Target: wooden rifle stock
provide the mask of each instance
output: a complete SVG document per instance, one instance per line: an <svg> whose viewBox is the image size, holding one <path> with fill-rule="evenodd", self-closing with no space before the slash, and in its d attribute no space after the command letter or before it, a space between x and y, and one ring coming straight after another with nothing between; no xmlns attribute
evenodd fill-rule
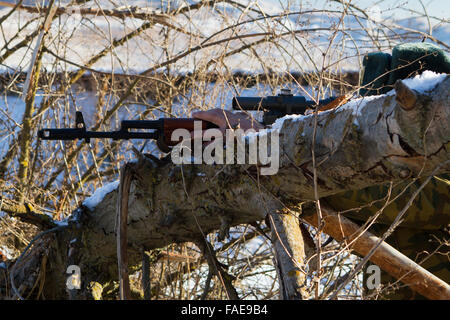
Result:
<svg viewBox="0 0 450 320"><path fill-rule="evenodd" d="M171 147L181 142L181 138L172 142L172 133L177 129L183 129L187 130L191 132L194 131L195 122L200 122L202 130L205 130L213 128L218 128L216 125L210 122L202 120L191 118L163 118L163 131L160 137L157 142L158 146L161 150L165 152L169 152Z"/></svg>

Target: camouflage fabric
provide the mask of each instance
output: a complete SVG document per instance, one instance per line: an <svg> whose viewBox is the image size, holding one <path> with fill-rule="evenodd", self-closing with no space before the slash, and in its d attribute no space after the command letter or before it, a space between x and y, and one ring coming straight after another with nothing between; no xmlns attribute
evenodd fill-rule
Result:
<svg viewBox="0 0 450 320"><path fill-rule="evenodd" d="M443 239L449 239L449 234L448 229L428 230L421 230L409 228L404 228L398 227L390 237L388 242L394 247L432 273L444 281L450 284L449 257L449 248L445 246L440 246ZM425 299L423 296L411 290L402 283L397 280L386 273L381 272L381 283L385 285L396 283L392 289L386 288L387 292L382 295L384 299L408 300L411 299ZM386 229L381 226L377 226L375 233L381 235Z"/></svg>
<svg viewBox="0 0 450 320"><path fill-rule="evenodd" d="M389 244L445 281L450 283L450 251L448 246L441 245L442 241L450 239L449 229L450 221L450 175L440 175L432 178L415 200L404 216L404 221L387 240ZM442 50L435 46L427 43L414 43L400 45L394 48L392 57L385 53L376 53L368 54L364 60L365 71L360 85L367 86L359 91L361 95L371 95L384 93L388 91L397 79L403 79L426 70L431 70L437 72L450 73L450 59ZM351 191L325 198L324 201L336 210L342 211L359 208L344 214L354 220L365 221L379 211L385 203L389 185L380 185L357 191ZM424 180L418 180L407 188L408 182L400 183L393 188L390 199L396 198L394 202L387 206L377 220L377 224L370 228L372 232L381 236L392 222ZM388 293L384 298L391 299L422 299L423 297L415 293L407 287L398 282L401 287ZM392 283L396 280L383 272L382 277L382 284ZM390 73L388 77L385 73L390 63ZM429 253L435 253L422 261Z"/></svg>
<svg viewBox="0 0 450 320"><path fill-rule="evenodd" d="M450 264L449 259L450 251L448 246L440 246L441 242L450 239L449 227L450 217L450 183L448 174L431 179L406 212L402 223L387 240L389 244L443 280L450 283ZM325 198L324 202L337 210L342 211L355 208L358 209L344 214L357 222L365 221L378 212L386 202L386 197L389 189L388 185L370 187L359 191L351 191ZM423 179L417 181L408 187L408 183L404 182L394 187L391 193L391 199L398 198L385 208L377 219L377 223L369 230L380 237L394 220L399 212L403 209L412 195L423 182ZM423 299L423 297L410 290L401 283L397 284L401 287L390 291L382 296L387 299ZM381 284L393 283L397 280L382 271ZM422 261L429 253L433 253L437 248L438 250L423 262Z"/></svg>
<svg viewBox="0 0 450 320"><path fill-rule="evenodd" d="M418 195L411 206L406 212L402 226L414 229L427 230L436 230L444 228L450 223L450 175L445 174L440 176L433 177ZM365 221L381 209L385 204L387 200L389 185L380 185L371 187L357 191L351 191L325 198L325 202L331 206L336 210L342 211L354 208L359 210L349 211L346 216L359 221ZM411 197L423 183L425 179L419 179L408 187L409 182L404 182L394 186L391 192L390 201L395 200L384 209L382 213L377 219L377 223L386 225L390 225L394 220L399 212L404 208Z"/></svg>

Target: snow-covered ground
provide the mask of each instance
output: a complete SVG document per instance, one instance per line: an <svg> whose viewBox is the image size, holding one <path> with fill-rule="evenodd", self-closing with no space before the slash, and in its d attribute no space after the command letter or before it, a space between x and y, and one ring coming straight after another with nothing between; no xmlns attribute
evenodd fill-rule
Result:
<svg viewBox="0 0 450 320"><path fill-rule="evenodd" d="M124 45L118 47L91 67L97 70L112 71L119 73L139 73L166 60L168 55L174 57L200 44L204 46L226 37L238 35L246 37L228 42L228 50L264 37L254 34L268 32L278 35L286 33L276 45L267 42L256 47L257 56L247 51L224 58L224 64L230 71L262 72L268 69L280 72L314 70L315 65L321 67L323 60L322 53L326 51L331 37L335 37L325 63L339 62L339 70L359 70L361 56L367 52L377 50L390 50L395 44L412 40L421 41L423 33L427 34L432 25L432 36L445 44L450 43L450 24L444 20L401 14L404 7L378 12L369 10L369 20L360 12L355 12L356 16L349 15L341 21L342 14L336 11L340 6L329 4L319 6L318 3L263 0L253 1L239 0L247 9L237 8L228 4L219 3L213 8L204 8L168 19L171 24L197 36L193 37L172 30L169 35L170 43L165 42L164 33L160 25L147 30ZM126 19L98 16L83 16L76 14L59 16L53 23L47 44L54 52L72 62L83 65L94 55L113 41L122 37L146 22L139 19ZM172 1L161 8L161 1L118 1L101 0L85 4L81 7L112 9L123 8L127 5L144 8L157 13L176 7L182 7L195 1ZM202 63L218 57L223 53L223 44L191 53L179 61L170 69L181 73L193 71ZM3 35L0 39L0 48L34 15L21 11L2 22ZM0 67L4 70L27 70L34 44L7 58ZM35 29L42 19L28 25L8 47L12 46ZM44 67L53 70L55 58L48 53L44 57ZM77 66L59 61L57 70L76 70ZM240 22L246 22L233 29L214 34ZM262 19L260 15L250 10L261 10L268 16ZM0 9L0 16L6 14L11 8ZM286 12L290 13L283 17L272 17ZM67 0L60 5L67 6Z"/></svg>

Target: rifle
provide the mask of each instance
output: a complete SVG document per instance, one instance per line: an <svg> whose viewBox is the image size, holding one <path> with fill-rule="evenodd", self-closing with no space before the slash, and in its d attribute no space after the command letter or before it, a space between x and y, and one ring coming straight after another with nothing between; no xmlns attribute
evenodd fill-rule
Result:
<svg viewBox="0 0 450 320"><path fill-rule="evenodd" d="M259 111L264 111L263 118L263 125L272 125L277 119L286 115L295 114L305 114L306 110L316 105L316 101L308 100L302 96L294 96L289 89L282 89L280 94L276 96L258 97L234 97L232 101L232 107L236 110ZM331 97L326 99L320 100L318 104L319 108L319 111L323 111L331 109L342 103L343 98L344 96L340 97Z"/></svg>
<svg viewBox="0 0 450 320"><path fill-rule="evenodd" d="M45 128L38 131L38 137L43 140L69 140L84 139L88 144L91 138L111 138L115 140L142 139L151 139L156 140L158 148L162 151L168 153L171 147L179 143L181 141L172 141L171 138L173 131L179 128L183 128L189 131L194 131L194 121L201 121L202 130L206 130L212 128L218 128L214 123L191 118L160 118L156 120L125 120L121 121L121 126L119 130L115 131L87 131L82 112L76 111L75 128L63 128L59 129L49 128ZM143 132L129 131L132 129L140 129L155 130L150 132Z"/></svg>
<svg viewBox="0 0 450 320"><path fill-rule="evenodd" d="M69 140L84 139L88 144L91 138L111 138L115 140L142 139L152 139L156 140L158 148L162 151L168 153L171 147L179 143L181 141L172 141L171 137L174 130L182 128L192 132L194 129L194 121L201 121L202 130L206 130L212 128L217 128L217 126L211 122L190 118L162 118L155 120L122 120L120 129L116 131L87 131L82 112L76 111L75 128L63 128L59 129L49 128L45 128L38 131L38 137L43 140ZM264 110L263 125L271 125L276 119L289 114L304 114L308 108L317 104L313 101L309 101L301 96L293 96L289 90L282 90L282 93L277 96L259 97L234 97L232 103L233 109L238 110ZM328 109L342 98L341 97L334 97L319 101L320 110ZM137 129L154 130L149 132L129 131L132 129Z"/></svg>

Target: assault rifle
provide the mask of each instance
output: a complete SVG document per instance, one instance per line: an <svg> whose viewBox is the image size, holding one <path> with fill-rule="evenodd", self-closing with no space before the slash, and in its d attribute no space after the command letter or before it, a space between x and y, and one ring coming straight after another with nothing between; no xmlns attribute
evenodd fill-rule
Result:
<svg viewBox="0 0 450 320"><path fill-rule="evenodd" d="M263 125L272 125L277 119L286 115L295 114L305 114L306 111L316 105L316 101L308 100L302 96L293 96L290 90L284 89L277 96L257 97L234 97L232 101L232 106L235 110L258 111L264 111L263 116ZM333 102L341 100L341 97L330 97L330 98L318 101L319 110L322 111L334 108L335 104Z"/></svg>
<svg viewBox="0 0 450 320"><path fill-rule="evenodd" d="M181 141L171 141L172 132L177 129L182 128L190 131L194 131L194 121L201 121L201 127L203 131L212 128L217 128L217 126L211 122L190 118L162 118L155 120L122 120L120 129L116 131L87 131L82 112L76 111L75 128L62 128L58 129L50 128L45 128L38 131L38 137L43 140L69 140L84 139L87 143L92 138L111 138L115 140L142 139L155 139L160 150L164 152L170 152L170 148ZM304 114L308 108L317 104L313 101L307 101L304 97L298 96L294 96L288 91L285 90L277 96L269 96L264 98L254 97L237 97L233 98L232 106L236 110L260 110L264 111L263 124L268 125L272 124L276 119L289 114ZM319 101L319 106L327 106L340 99L335 97ZM130 131L136 129L153 130L151 131Z"/></svg>
<svg viewBox="0 0 450 320"><path fill-rule="evenodd" d="M179 143L181 141L171 141L172 132L179 128L183 128L189 131L194 131L194 121L201 121L203 131L212 128L218 128L214 123L191 118L160 118L156 120L125 120L121 121L121 126L119 130L115 131L87 131L82 112L76 111L75 128L63 128L59 129L49 128L45 128L38 131L38 137L43 140L69 140L84 139L88 144L91 138L111 138L115 140L142 139L151 139L156 140L159 149L164 152L170 152L170 147ZM149 132L143 131L129 131L132 129L137 129L154 130Z"/></svg>

